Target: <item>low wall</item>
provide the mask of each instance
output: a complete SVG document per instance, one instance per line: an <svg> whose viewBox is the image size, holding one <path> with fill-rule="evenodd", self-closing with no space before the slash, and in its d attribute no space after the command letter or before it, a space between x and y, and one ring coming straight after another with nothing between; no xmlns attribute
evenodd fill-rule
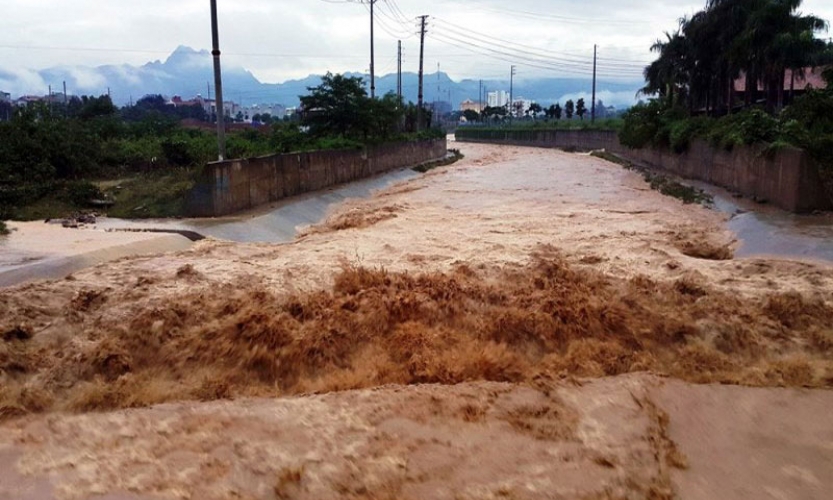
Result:
<svg viewBox="0 0 833 500"><path fill-rule="evenodd" d="M496 143L512 145L567 149L591 150L606 149L611 151L620 147L616 131L588 130L542 130L538 129L522 130L505 130L495 129L459 128L456 133L456 140L463 142Z"/></svg>
<svg viewBox="0 0 833 500"><path fill-rule="evenodd" d="M387 144L369 147L363 150L322 151L273 155L250 159L231 160L211 163L207 165L189 197L187 211L190 216L201 217L211 217L227 215L252 208L291 196L323 189L331 186L365 178L391 170L420 164L444 158L447 152L446 138L437 140Z"/></svg>
<svg viewBox="0 0 833 500"><path fill-rule="evenodd" d="M456 133L459 142L480 142L558 148L574 148L583 150L604 149L631 161L664 170L682 177L700 180L723 187L758 201L771 203L781 208L794 212L806 212L833 209L833 205L823 186L819 173L818 165L802 149L784 148L772 153L766 153L763 146L738 146L729 151L711 146L708 142L697 139L693 140L687 152L678 154L665 150L648 148L640 149L631 149L621 146L615 131L584 131L580 130L560 131L531 130L527 131L493 131L472 129Z"/></svg>

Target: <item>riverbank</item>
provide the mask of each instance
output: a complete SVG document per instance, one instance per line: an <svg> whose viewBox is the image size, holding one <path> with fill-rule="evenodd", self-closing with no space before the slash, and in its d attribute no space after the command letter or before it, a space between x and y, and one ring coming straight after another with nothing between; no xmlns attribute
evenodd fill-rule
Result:
<svg viewBox="0 0 833 500"><path fill-rule="evenodd" d="M105 262L133 256L156 255L167 252L185 250L192 244L188 239L178 235L145 233L115 233L93 226L74 229L40 222L9 222L9 235L0 238L0 287L8 287L19 283L37 280L60 279L77 271Z"/></svg>
<svg viewBox="0 0 833 500"><path fill-rule="evenodd" d="M822 498L830 486L822 465L832 463L830 426L817 417L833 410L830 318L833 313L833 266L785 259L732 258L738 242L726 228L727 214L660 195L638 174L593 157L540 149L464 144L464 161L391 186L368 199L347 201L288 245L246 244L205 240L185 252L122 261L74 274L73 279L0 290L0 370L3 374L1 460L14 465L15 485L53 479L55 493L84 499L95 494L169 495L179 492L204 498L500 498L712 498L730 490L733 498L759 498L774 491L785 498Z"/></svg>

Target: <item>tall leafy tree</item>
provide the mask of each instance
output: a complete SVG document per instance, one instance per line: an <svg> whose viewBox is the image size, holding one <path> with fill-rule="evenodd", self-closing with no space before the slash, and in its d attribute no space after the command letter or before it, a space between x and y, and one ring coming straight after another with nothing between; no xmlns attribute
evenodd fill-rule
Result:
<svg viewBox="0 0 833 500"><path fill-rule="evenodd" d="M559 103L557 103L552 106L551 107L551 113L554 119L556 120L560 120L562 116L563 111Z"/></svg>
<svg viewBox="0 0 833 500"><path fill-rule="evenodd" d="M734 82L743 75L745 81L745 104L750 105L762 97L769 111L778 111L786 101L784 81L793 79L787 77L789 72L799 78L803 77L803 68L817 63L819 53L825 51L825 44L816 38L816 34L827 29L827 23L816 16L800 14L801 0L709 0L703 10L688 18L681 19L677 30L666 34L651 47L658 57L644 72L646 83L642 93L661 96L668 106L682 105L692 111L699 109L719 113L730 112L735 105Z"/></svg>
<svg viewBox="0 0 833 500"><path fill-rule="evenodd" d="M564 111L565 116L568 120L572 119L573 116L575 111L575 105L573 101L572 100L568 100L565 104Z"/></svg>
<svg viewBox="0 0 833 500"><path fill-rule="evenodd" d="M584 99L582 98L579 98L576 104L575 114L580 117L581 120L583 120L587 110Z"/></svg>

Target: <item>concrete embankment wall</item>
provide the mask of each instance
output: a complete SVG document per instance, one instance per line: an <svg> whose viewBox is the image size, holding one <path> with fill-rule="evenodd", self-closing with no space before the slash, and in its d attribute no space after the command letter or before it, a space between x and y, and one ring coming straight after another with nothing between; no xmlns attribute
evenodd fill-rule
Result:
<svg viewBox="0 0 833 500"><path fill-rule="evenodd" d="M833 209L833 203L823 187L818 166L805 151L793 148L784 148L768 154L763 146L738 146L729 151L711 146L708 142L697 139L693 140L687 152L678 154L665 150L648 148L640 149L630 149L620 145L616 131L550 131L538 130L510 131L469 129L457 131L457 140L461 142L478 142L555 148L574 148L582 150L604 149L631 161L667 171L682 177L700 180L723 187L749 198L770 203L789 211L802 212Z"/></svg>
<svg viewBox="0 0 833 500"><path fill-rule="evenodd" d="M273 155L256 158L209 163L188 199L188 215L199 217L211 217L227 215L252 208L288 197L318 190L364 178L399 168L414 166L444 158L447 152L446 139L425 141L387 144L369 147L363 150L322 151Z"/></svg>

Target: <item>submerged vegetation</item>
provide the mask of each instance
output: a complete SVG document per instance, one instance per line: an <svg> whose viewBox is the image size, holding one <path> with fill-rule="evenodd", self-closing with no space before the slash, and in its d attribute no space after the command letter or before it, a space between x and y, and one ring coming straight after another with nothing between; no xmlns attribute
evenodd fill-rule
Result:
<svg viewBox="0 0 833 500"><path fill-rule="evenodd" d="M620 165L629 170L637 171L642 174L646 182L655 190L662 194L676 198L680 200L685 204L698 204L709 205L713 204L713 196L700 189L684 184L669 176L659 172L654 171L648 168L644 168L620 157L604 151L593 151L591 155Z"/></svg>

